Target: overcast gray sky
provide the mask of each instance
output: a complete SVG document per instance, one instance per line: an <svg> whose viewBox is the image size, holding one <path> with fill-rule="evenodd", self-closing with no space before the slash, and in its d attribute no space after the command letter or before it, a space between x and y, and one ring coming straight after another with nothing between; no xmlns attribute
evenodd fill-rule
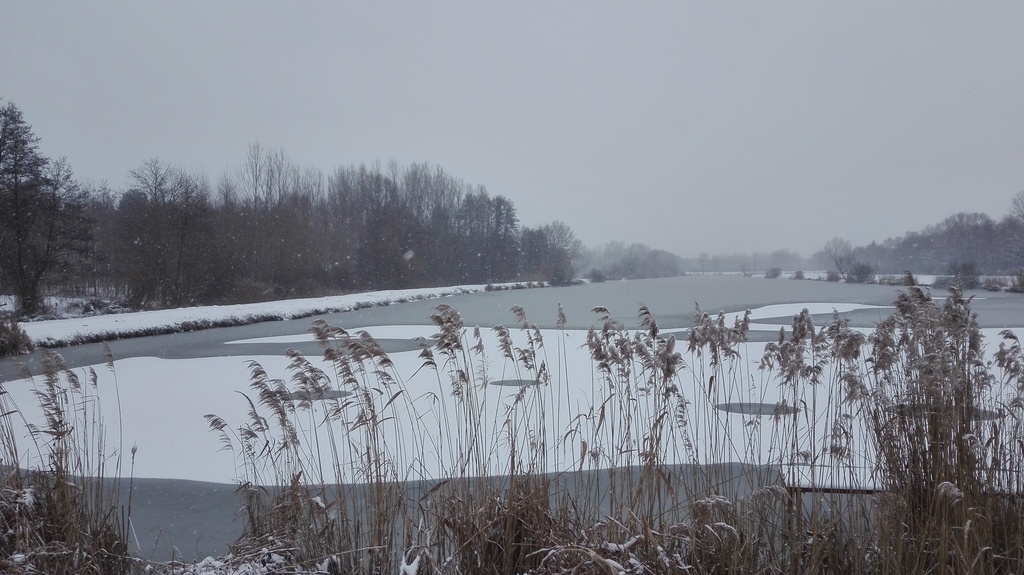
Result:
<svg viewBox="0 0 1024 575"><path fill-rule="evenodd" d="M0 2L0 97L19 105L50 157L67 156L79 178L123 187L127 171L151 157L208 174L212 182L241 165L250 142L282 150L297 163L332 171L336 166L383 161L436 163L466 181L513 199L526 226L563 219L588 246L611 240L639 241L686 256L791 249L809 255L835 235L860 244L920 229L959 211L981 211L1001 219L1015 193L1024 189L1024 2L506 2L109 2Z"/></svg>

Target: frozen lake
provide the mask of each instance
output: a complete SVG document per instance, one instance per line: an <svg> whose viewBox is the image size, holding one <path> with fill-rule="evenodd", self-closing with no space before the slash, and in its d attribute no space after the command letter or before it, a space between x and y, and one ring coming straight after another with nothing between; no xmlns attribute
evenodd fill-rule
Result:
<svg viewBox="0 0 1024 575"><path fill-rule="evenodd" d="M568 322L566 328L588 329L597 318L590 310L595 306L607 306L612 316L630 327L635 326L638 303L646 303L662 327L667 329L689 327L696 303L706 312L731 311L740 312L748 308L787 303L839 302L889 306L900 288L879 285L831 283L819 281L769 280L729 275L713 276L691 275L686 277L609 282L567 287L489 292L446 297L442 300L425 300L321 316L331 324L347 328L375 325L427 325L429 316L439 301L443 301L459 310L468 326L490 327L497 324L514 325L514 319L509 310L512 305L522 305L531 321L542 327L554 327L559 302L564 306ZM307 333L313 317L235 327L111 341L108 345L116 358L155 357L168 359L279 354L291 346L279 344L254 344L246 346L225 346L225 341ZM983 327L1000 328L1024 325L1024 295L977 291L973 307ZM71 367L100 363L103 359L102 344L88 344L61 349L60 353ZM28 364L36 373L38 353L34 356L0 359L0 382L18 379L20 371L18 363ZM864 310L845 314L855 326L870 327L886 316L883 310ZM302 351L320 353L316 345L307 345ZM946 293L935 289L933 296L941 299Z"/></svg>
<svg viewBox="0 0 1024 575"><path fill-rule="evenodd" d="M86 366L94 366L100 376L99 397L112 432L112 409L119 405L123 450L138 445L135 476L154 479L139 483L136 527L148 534L159 533L165 546L170 538L183 554L194 542L196 555L221 552L226 541L224 523L238 505L229 494L238 470L231 452L218 452L218 438L207 430L203 414L216 413L235 425L246 418L246 407L238 392L248 392L248 360L260 361L272 377L288 378L286 350L294 347L314 360L322 353L307 331L316 317L109 342L116 368L118 396L113 396L101 345L91 344L58 350L69 364L84 376ZM644 302L655 316L663 333L675 333L680 340L692 321L695 303L708 313L733 312L756 310L746 370L760 357L761 341L771 341L802 307L811 308L817 326L830 319L833 306L856 327L869 328L888 316L899 287L720 276L691 276L679 278L603 283L560 288L483 292L322 316L328 323L353 331L364 328L381 340L414 403L439 390L437 377L411 376L421 364L413 337L429 337L435 332L428 319L441 302L460 311L466 327L516 324L510 307L522 305L528 318L543 330L560 405L547 424L559 436L576 413L585 412L593 394L593 367L583 346L586 330L599 322L591 307L603 306L629 329L635 328L638 305ZM762 414L779 399L772 389L759 391L755 401L736 390L722 389L707 397L714 420L706 421L737 437L749 432L751 418ZM977 292L973 308L984 328L1024 326L1024 297L1017 294ZM424 441L416 447L429 453L395 453L397 464L409 469L408 479L426 479L457 463L448 447ZM491 381L520 379L525 375L500 357L492 331L484 329ZM16 381L17 369L11 360L4 360L0 374L18 405L30 413L33 402L29 383ZM519 389L504 384L485 390L495 420ZM553 452L549 470L556 471L577 466L575 447ZM719 444L696 448L709 450L702 460L749 460ZM396 422L388 431L397 439L417 433ZM564 331L554 331L560 302L568 319ZM695 375L681 374L683 384L700 384ZM172 493L180 505L168 505L163 493ZM517 347L526 345L522 334L513 329ZM485 424L485 430L500 428L499 421ZM945 294L938 290L933 296L940 300Z"/></svg>

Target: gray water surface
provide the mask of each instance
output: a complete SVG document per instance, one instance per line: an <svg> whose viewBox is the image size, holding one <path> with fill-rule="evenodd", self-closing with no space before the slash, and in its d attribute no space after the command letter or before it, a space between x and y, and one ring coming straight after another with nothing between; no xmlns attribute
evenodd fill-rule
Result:
<svg viewBox="0 0 1024 575"><path fill-rule="evenodd" d="M612 317L628 327L635 326L639 304L646 303L662 328L684 328L691 324L696 305L707 312L736 311L777 303L837 302L888 305L896 298L897 289L889 286L830 283L814 281L770 280L737 276L687 276L678 278L620 281L564 287L487 292L454 296L299 319L118 340L107 342L114 358L155 357L169 359L280 354L293 347L307 354L316 355L321 352L316 344L224 344L233 340L308 333L311 323L318 318L347 329L376 325L430 325L429 317L440 303L453 306L460 312L466 325L488 328L498 324L513 326L517 320L510 310L514 304L523 307L528 320L542 327L555 327L560 302L565 310L568 329L586 329L598 323L598 316L590 310L596 306L607 307ZM977 302L979 307L994 307L993 312L983 314L995 322L1015 319L1024 324L1024 298L1014 294L992 294L992 299ZM104 362L103 344L85 344L57 349L69 367L79 367ZM21 378L24 364L34 374L38 374L41 350L31 355L0 359L0 382ZM876 311L847 314L859 325L870 326L885 316ZM388 352L409 347L409 342L383 342Z"/></svg>

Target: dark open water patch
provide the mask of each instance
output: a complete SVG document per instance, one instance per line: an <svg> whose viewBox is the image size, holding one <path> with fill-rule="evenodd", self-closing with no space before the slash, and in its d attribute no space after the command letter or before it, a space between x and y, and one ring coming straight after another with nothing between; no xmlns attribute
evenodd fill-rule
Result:
<svg viewBox="0 0 1024 575"><path fill-rule="evenodd" d="M519 387L524 387L538 384L534 380L520 379L503 379L489 382L488 385L496 386Z"/></svg>
<svg viewBox="0 0 1024 575"><path fill-rule="evenodd" d="M768 416L792 415L799 412L798 408L784 404L779 404L748 402L729 402L716 404L714 408L727 412L747 415Z"/></svg>
<svg viewBox="0 0 1024 575"><path fill-rule="evenodd" d="M316 357L322 355L323 349L319 342L305 342L279 343L264 343L260 342L225 345L217 349L218 353L209 355L214 357L219 356L282 355L289 349L294 349L308 357ZM434 340L424 339L384 338L378 339L373 339L385 353L396 353L420 350L424 346L434 346Z"/></svg>

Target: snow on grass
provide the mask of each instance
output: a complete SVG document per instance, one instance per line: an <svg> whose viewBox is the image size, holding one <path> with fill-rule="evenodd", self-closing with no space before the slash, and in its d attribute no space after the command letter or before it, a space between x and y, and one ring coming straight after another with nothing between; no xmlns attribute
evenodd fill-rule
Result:
<svg viewBox="0 0 1024 575"><path fill-rule="evenodd" d="M104 341L144 335L152 335L216 327L251 324L262 321L292 319L328 313L343 312L366 308L485 291L485 285L463 285L451 287L380 291L319 298L310 298L234 305L194 307L21 323L20 325L38 346L55 347L80 343Z"/></svg>

